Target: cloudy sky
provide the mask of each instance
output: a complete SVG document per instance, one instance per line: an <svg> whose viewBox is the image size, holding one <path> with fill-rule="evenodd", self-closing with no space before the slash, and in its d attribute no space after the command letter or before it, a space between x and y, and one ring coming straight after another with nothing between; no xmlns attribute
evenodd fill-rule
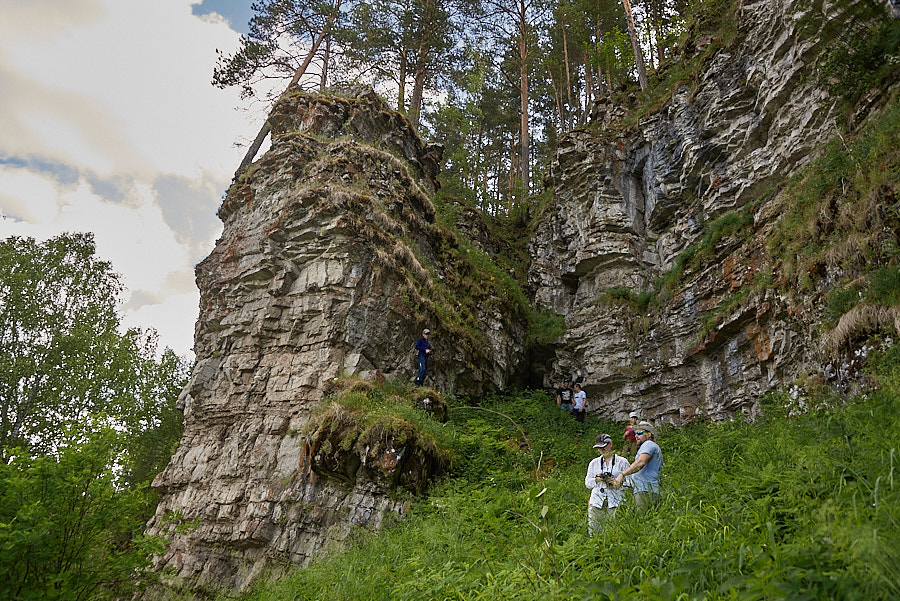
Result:
<svg viewBox="0 0 900 601"><path fill-rule="evenodd" d="M127 287L121 310L125 326L153 327L160 333L160 344L192 358L191 346L199 299L193 276L194 265L208 255L222 229L215 212L244 151L239 145L256 135L264 107L248 107L240 101L236 90L219 90L210 84L217 49L233 52L250 16L249 0L0 0L0 238L15 235L43 239L68 231L94 231L99 256L112 262Z"/></svg>

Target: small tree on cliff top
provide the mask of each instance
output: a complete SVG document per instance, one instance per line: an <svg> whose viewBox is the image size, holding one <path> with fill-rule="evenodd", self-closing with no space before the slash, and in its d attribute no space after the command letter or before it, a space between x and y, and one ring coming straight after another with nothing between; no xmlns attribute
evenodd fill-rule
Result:
<svg viewBox="0 0 900 601"><path fill-rule="evenodd" d="M330 40L334 33L336 23L352 0L261 0L251 5L256 14L249 23L249 34L242 37L240 50L228 57L219 52L219 58L213 74L213 85L222 88L237 85L242 86L242 94L246 97L254 95L254 85L265 79L283 79L291 77L286 89L298 83L304 76L325 41L325 48L330 49ZM250 146L238 169L238 173L252 162L270 131L270 125L266 122ZM324 56L321 61L320 85L324 85L329 56Z"/></svg>

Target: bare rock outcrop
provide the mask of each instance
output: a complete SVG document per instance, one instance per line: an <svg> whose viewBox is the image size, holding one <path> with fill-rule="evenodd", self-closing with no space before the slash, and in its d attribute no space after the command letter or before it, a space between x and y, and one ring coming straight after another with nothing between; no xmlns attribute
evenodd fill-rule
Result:
<svg viewBox="0 0 900 601"><path fill-rule="evenodd" d="M377 528L386 514L404 509L390 494L399 485L421 493L435 463L433 459L391 444L365 446L360 453L328 454L329 439L320 433L303 434L314 409L322 402L324 384L337 376L414 378L414 342L425 326L433 331L432 381L443 390L477 394L486 385L502 386L510 377L524 346L525 330L499 294L465 261L456 237L437 225L428 192L435 190L440 149L424 145L403 117L388 108L371 90L358 88L331 95L288 94L272 111L273 147L232 184L219 211L225 229L212 254L196 267L201 304L195 335L196 366L181 399L185 415L185 435L168 468L153 481L162 499L148 531L169 536L172 545L156 564L190 587L243 588L266 567L282 564L302 565L330 546L339 546L354 526Z"/></svg>
<svg viewBox="0 0 900 601"><path fill-rule="evenodd" d="M758 204L765 191L796 172L816 156L822 142L835 134L833 100L816 85L813 68L827 42L805 30L811 21L798 4L787 0L743 1L740 6L738 39L712 57L693 89L682 85L659 112L633 126L623 126L624 110L603 103L595 106L593 124L562 139L553 168L554 201L543 217L530 248L533 260L528 280L536 302L566 316L567 332L543 378L548 386L568 375L582 378L593 410L608 418L623 419L634 409L647 418L682 424L700 414L715 419L755 414L760 395L791 380L817 360L808 317L765 286L750 286L772 272L765 253L766 234L778 215L778 195L768 195L768 203ZM686 270L685 252L705 244L713 258ZM713 225L727 226L729 221L743 221L743 228L732 228L719 238L708 237ZM636 299L647 291L654 293L658 304L650 308ZM662 276L669 276L668 292L660 290ZM703 324L717 310L711 332Z"/></svg>

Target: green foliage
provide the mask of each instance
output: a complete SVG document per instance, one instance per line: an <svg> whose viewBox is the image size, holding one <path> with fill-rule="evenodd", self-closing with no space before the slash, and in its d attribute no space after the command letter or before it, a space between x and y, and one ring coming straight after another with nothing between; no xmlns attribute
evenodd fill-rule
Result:
<svg viewBox="0 0 900 601"><path fill-rule="evenodd" d="M829 327L834 327L838 322L841 317L861 300L861 292L859 287L855 285L835 288L826 296L825 305L823 309L823 323Z"/></svg>
<svg viewBox="0 0 900 601"><path fill-rule="evenodd" d="M248 98L256 94L255 85L272 77L289 80L309 56L310 49L320 44L333 28L335 22L340 15L342 0L322 1L290 0L260 0L251 4L255 14L249 22L249 33L241 36L239 49L229 56L217 50L217 63L214 69L212 84L221 88L240 85L242 98Z"/></svg>
<svg viewBox="0 0 900 601"><path fill-rule="evenodd" d="M64 423L77 422L98 408L114 408L122 399L102 383L115 375L123 341L117 330L116 299L122 287L110 264L95 258L92 236L75 234L61 236L40 244L29 238L12 237L0 242L0 394L0 450L26 442L45 451L59 444ZM73 378L72 374L103 374L98 378Z"/></svg>
<svg viewBox="0 0 900 601"><path fill-rule="evenodd" d="M886 306L900 306L900 267L893 265L889 265L878 268L869 275L869 285L866 291L866 301L876 303Z"/></svg>
<svg viewBox="0 0 900 601"><path fill-rule="evenodd" d="M839 8L842 12L831 19L824 34L831 40L830 50L818 70L820 83L833 95L841 98L848 104L853 104L865 93L872 89L884 89L896 81L898 73L897 65L900 60L900 23L889 18L883 2L868 0L857 2L849 2Z"/></svg>
<svg viewBox="0 0 900 601"><path fill-rule="evenodd" d="M719 246L722 241L733 237L730 244L735 244L744 240L752 231L748 226L753 225L753 206L748 206L741 209L726 213L707 225L704 235L695 243L684 250L676 258L672 267L653 283L659 298L669 298L676 288L681 284L685 272L690 269L695 269L715 258L721 250Z"/></svg>
<svg viewBox="0 0 900 601"><path fill-rule="evenodd" d="M529 343L538 345L549 344L559 339L565 332L566 327L565 322L565 317L544 308L544 310L532 310L529 312L528 327L528 337Z"/></svg>
<svg viewBox="0 0 900 601"><path fill-rule="evenodd" d="M440 392L427 388L413 388L403 382L391 380L376 384L357 380L335 380L329 384L329 402L321 404L305 427L304 432L308 439L319 441L336 437L341 451L353 450L363 455L383 444L411 445L436 461L437 472L441 472L450 461L453 446L450 435L439 420L446 421L446 401ZM426 396L430 400L427 411L423 410L422 401Z"/></svg>
<svg viewBox="0 0 900 601"><path fill-rule="evenodd" d="M580 425L559 411L548 394L529 392L492 397L477 407L455 405L451 408L453 439L466 460L424 500L413 505L406 520L360 540L357 548L297 571L281 581L264 584L243 599L270 601L285 599L608 599L641 600L895 599L900 592L895 575L900 563L900 488L895 471L900 428L900 345L872 358L870 371L879 388L865 397L846 399L842 407L787 417L788 395L777 393L767 396L758 422L698 422L682 429L662 428L659 442L665 455L661 506L642 514L625 505L597 539L586 535L584 472L594 454L590 446L595 434L606 430L618 441L622 426L603 422Z"/></svg>
<svg viewBox="0 0 900 601"><path fill-rule="evenodd" d="M146 486L131 488L110 468L127 449L126 437L108 428L100 428L79 434L77 443L60 449L57 456L32 456L27 449L10 450L9 463L0 462L0 598L16 601L106 599L125 598L141 588L154 575L147 571L150 553L161 550L160 541L140 535L152 496Z"/></svg>
<svg viewBox="0 0 900 601"><path fill-rule="evenodd" d="M835 140L827 145L822 156L797 177L791 180L782 192L784 212L768 242L768 248L774 259L783 265L777 283L784 288L793 288L795 283L803 284L807 273L820 273L827 267L838 267L846 277L845 284L893 262L899 257L897 232L900 221L897 200L900 187L900 153L896 141L900 135L900 107L894 106L870 124L865 131L851 138Z"/></svg>
<svg viewBox="0 0 900 601"><path fill-rule="evenodd" d="M652 306L656 304L656 294L651 290L645 290L639 293L636 293L626 286L614 286L605 290L598 298L595 302L615 304L629 306L640 312L645 312Z"/></svg>
<svg viewBox="0 0 900 601"><path fill-rule="evenodd" d="M55 599L66 600L121 598L129 596L143 583L150 553L160 550L159 542L139 535L156 501L148 483L164 467L182 434L182 415L174 406L187 377L187 363L167 348L157 359L157 335L134 330L121 334L116 306L122 287L110 264L97 258L91 234L65 234L40 243L28 238L8 238L0 243L0 517L0 599Z"/></svg>
<svg viewBox="0 0 900 601"><path fill-rule="evenodd" d="M169 446L180 437L180 414L174 413L174 402L186 378L187 366L169 350L156 360L156 334L133 330L121 335L116 305L122 287L110 264L96 258L92 235L67 234L39 243L32 239L12 237L0 242L0 458L6 458L6 448L29 445L36 453L50 452L65 442L67 428L97 414L125 427L137 439L159 429L166 419ZM147 460L159 467L161 460Z"/></svg>

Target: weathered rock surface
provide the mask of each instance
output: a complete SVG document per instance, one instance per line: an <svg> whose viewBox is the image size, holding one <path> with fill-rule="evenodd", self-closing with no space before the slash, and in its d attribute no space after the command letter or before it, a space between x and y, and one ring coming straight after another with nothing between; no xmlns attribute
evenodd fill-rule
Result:
<svg viewBox="0 0 900 601"><path fill-rule="evenodd" d="M813 35L801 34L803 8L787 0L742 1L738 41L710 61L694 90L679 88L661 111L631 128L622 127L623 110L601 104L595 108L596 125L570 134L560 144L553 170L554 200L530 245L533 262L528 279L536 302L566 316L567 332L543 378L549 387L566 375L581 377L593 410L608 418L624 419L632 409L651 419L681 423L699 414L718 419L756 412L759 395L796 377L817 360L809 326L774 292L756 292L742 299L754 277L765 277L765 234L777 215L777 199L756 207L762 191L798 170L816 155L822 141L834 136L833 101L816 85L812 67L826 44ZM654 281L673 267L680 253L698 241L715 219L742 208L753 219L751 239L725 236L715 248L715 260L699 270L685 273L663 306L640 310L637 304L597 301L610 288L625 287L637 294L652 288ZM701 332L704 314L735 300L713 333Z"/></svg>
<svg viewBox="0 0 900 601"><path fill-rule="evenodd" d="M359 454L328 455L328 440L302 434L315 407L322 402L323 383L337 376L412 378L415 374L413 345L424 326L434 330L433 383L445 390L477 394L486 383L502 386L510 377L524 346L524 331L485 290L469 313L471 322L484 324L483 332L453 338L454 325L435 313L432 297L466 266L438 261L457 241L434 223L434 208L424 190L434 190L439 150L424 146L406 122L370 90L344 90L344 97L290 95L272 111L273 147L231 186L219 211L225 229L212 254L196 268L202 303L195 334L196 367L182 397L185 415L185 435L168 468L153 483L163 497L149 529L152 534L170 531L167 515L186 523L197 520L193 529L170 533L171 548L157 563L192 585L241 589L265 567L281 562L303 565L322 550L345 539L353 526L378 527L386 514L404 509L390 494L398 484L421 493L431 460L392 444L371 446Z"/></svg>
<svg viewBox="0 0 900 601"><path fill-rule="evenodd" d="M169 467L153 482L162 498L149 532L167 534L172 546L157 564L191 586L242 589L267 566L302 564L346 540L354 526L377 528L387 514L405 511L390 493L398 487L421 493L430 474L440 471L440 457L387 440L349 444L350 429L316 428L312 412L323 403L324 385L337 376L413 378L413 344L423 327L434 330L433 383L442 390L476 395L490 385L501 387L530 372L552 387L566 374L583 378L591 412L621 420L633 409L656 421L682 423L701 415L717 419L756 413L759 396L808 372L824 373L813 328L817 307L796 305L761 284L774 269L765 242L781 211L779 196L764 193L808 163L835 130L832 100L816 86L812 70L824 46L803 20L802 4L788 0L742 0L738 41L711 55L694 88L681 87L652 116L627 127L625 108L597 104L591 124L564 137L552 168L553 201L543 214L530 247L529 290L536 305L564 314L568 331L558 343L537 350L544 365L525 365L525 316L512 297L464 258L467 252L506 253L477 212L462 207L456 226L470 240L461 241L436 224L429 193L435 190L441 150L422 144L404 119L367 90L346 90L339 96L289 95L270 116L274 136L271 150L241 175L228 192L219 213L226 227L212 254L196 268L202 306L195 334L196 367L182 397L186 422L184 438ZM695 248L718 219L747 221L710 242L706 260L679 263L685 249ZM659 276L675 273L655 306L619 299L654 289ZM174 521L193 526L172 531ZM712 313L714 327L703 326Z"/></svg>

